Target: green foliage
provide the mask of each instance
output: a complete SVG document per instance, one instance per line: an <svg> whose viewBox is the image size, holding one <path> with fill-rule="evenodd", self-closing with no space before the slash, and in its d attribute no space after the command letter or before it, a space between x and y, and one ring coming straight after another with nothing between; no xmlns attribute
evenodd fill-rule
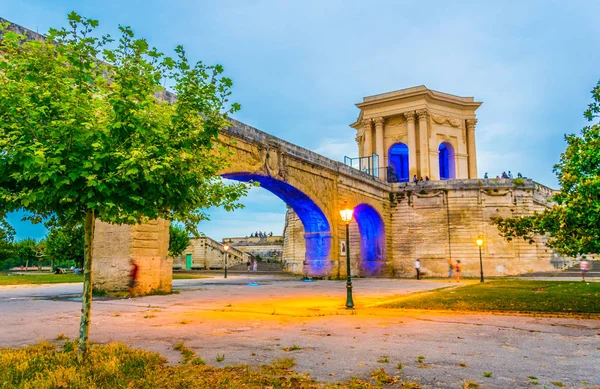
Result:
<svg viewBox="0 0 600 389"><path fill-rule="evenodd" d="M181 255L186 249L190 243L190 238L188 233L185 229L171 223L169 230L170 234L169 247L169 255L172 257L177 257Z"/></svg>
<svg viewBox="0 0 600 389"><path fill-rule="evenodd" d="M561 154L560 161L554 168L559 180L560 190L554 197L556 206L531 216L511 218L496 217L492 219L497 226L501 235L510 240L516 237L520 237L532 243L536 234L549 234L548 245L563 254L571 256L600 253L600 123L596 122L584 127L579 135L573 134L566 135L567 149ZM591 122L600 116L600 81L592 92L593 100L584 116Z"/></svg>
<svg viewBox="0 0 600 389"><path fill-rule="evenodd" d="M73 227L69 226L58 227L60 226L51 227L46 238L46 258L55 262L60 266L65 266L73 261L77 267L83 267L84 251L84 233L83 226L79 224Z"/></svg>
<svg viewBox="0 0 600 389"><path fill-rule="evenodd" d="M121 35L113 47L111 37L93 35L98 22L72 13L69 17L70 29L51 29L46 41L26 41L24 36L8 31L2 37L0 47L4 60L0 64L0 199L6 211L23 208L42 218L55 215L61 224L82 220L86 211L93 211L95 217L107 222L132 224L159 217L170 219L179 218L191 229L206 216L202 210L212 206L239 207L237 201L246 191L246 185L224 185L216 174L226 165L226 155L217 141L219 130L227 125L226 115L236 111L240 106L228 103L232 81L222 75L223 67L190 63L182 46L175 49L175 58L167 57L150 47L144 39L136 38L129 27L120 27ZM172 98L160 84L171 85L177 98Z"/></svg>
<svg viewBox="0 0 600 389"><path fill-rule="evenodd" d="M8 259L13 258L14 254L14 247L13 243L14 239L15 231L12 227L4 218L0 217L0 264Z"/></svg>

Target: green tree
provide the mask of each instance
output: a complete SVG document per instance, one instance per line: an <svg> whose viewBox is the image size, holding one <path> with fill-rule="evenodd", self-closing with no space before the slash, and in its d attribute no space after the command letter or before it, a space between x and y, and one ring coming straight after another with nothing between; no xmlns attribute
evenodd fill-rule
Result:
<svg viewBox="0 0 600 389"><path fill-rule="evenodd" d="M169 246L169 256L173 257L177 257L183 253L190 243L190 239L188 231L185 229L171 223L169 231L170 235Z"/></svg>
<svg viewBox="0 0 600 389"><path fill-rule="evenodd" d="M15 231L12 227L4 218L0 217L0 263L12 258L14 254L14 245L13 243L14 239Z"/></svg>
<svg viewBox="0 0 600 389"><path fill-rule="evenodd" d="M6 29L0 43L0 123L0 209L12 210L22 208L41 218L56 217L60 226L72 221L82 222L84 230L84 286L77 358L84 359L87 353L92 295L92 244L96 220L117 224L134 224L158 218L181 220L190 231L195 231L198 222L205 217L205 208L221 206L228 210L241 206L238 201L248 191L245 184L227 185L217 175L226 164L225 147L217 141L220 130L227 125L227 115L239 109L239 105L229 103L231 80L222 76L223 67L190 62L181 46L175 48L175 58L165 56L142 39L136 38L131 28L119 26L120 36L114 45L110 36L95 36L98 21L70 13L68 17L70 28L51 29L45 40L28 40L22 35ZM169 85L171 93L160 85Z"/></svg>
<svg viewBox="0 0 600 389"><path fill-rule="evenodd" d="M579 135L573 134L566 135L567 149L561 154L560 162L553 168L559 179L560 191L554 196L555 206L535 215L512 218L493 218L502 236L510 240L516 237L521 237L533 243L535 234L545 234L549 236L548 245L563 254L574 256L600 253L600 123L595 121L600 115L600 80L592 92L593 101L583 115L591 123L584 127Z"/></svg>
<svg viewBox="0 0 600 389"><path fill-rule="evenodd" d="M50 227L49 231L46 237L46 245L45 252L46 258L52 262L51 266L54 269L55 262L59 265L73 261L77 267L82 267L84 256L84 235L83 226L80 224L73 227L69 226L58 226Z"/></svg>
<svg viewBox="0 0 600 389"><path fill-rule="evenodd" d="M30 263L38 262L38 271L39 269L39 261L41 261L41 254L40 249L38 246L38 241L32 238L25 238L14 243L14 256L20 260L20 261L25 264L26 271Z"/></svg>

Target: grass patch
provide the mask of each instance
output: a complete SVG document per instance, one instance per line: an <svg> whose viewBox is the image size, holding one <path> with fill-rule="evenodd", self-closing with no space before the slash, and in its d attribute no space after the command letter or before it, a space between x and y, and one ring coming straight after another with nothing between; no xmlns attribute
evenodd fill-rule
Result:
<svg viewBox="0 0 600 389"><path fill-rule="evenodd" d="M67 274L37 273L21 275L22 274L4 273L0 273L0 285L15 285L38 284L72 283L83 282L83 275Z"/></svg>
<svg viewBox="0 0 600 389"><path fill-rule="evenodd" d="M378 360L376 361L379 363L389 363L389 357L387 356L380 356Z"/></svg>
<svg viewBox="0 0 600 389"><path fill-rule="evenodd" d="M416 295L384 306L391 308L427 309L457 310L531 312L560 313L600 314L600 283L584 283L580 281L536 281L505 279L501 279L478 284L473 284L457 288L447 289Z"/></svg>
<svg viewBox="0 0 600 389"><path fill-rule="evenodd" d="M493 374L491 373L493 372L483 372L483 376L487 378L491 378Z"/></svg>
<svg viewBox="0 0 600 389"><path fill-rule="evenodd" d="M282 350L288 352L301 350L303 349L299 346L295 344L292 345L288 347L283 348Z"/></svg>
<svg viewBox="0 0 600 389"><path fill-rule="evenodd" d="M0 380L5 388L79 388L102 389L125 388L186 388L190 389L211 388L233 388L262 389L266 387L281 388L316 389L350 389L354 388L375 389L381 385L358 379L340 383L326 384L319 383L305 374L299 374L290 369L296 364L292 359L283 359L255 368L245 365L240 365L218 368L204 365L198 357L182 343L178 344L180 352L188 354L188 364L169 365L166 359L157 353L133 349L118 343L91 346L87 362L81 365L76 362L76 343L67 341L63 347L47 342L18 349L0 349ZM392 383L397 380L389 376L381 369L373 372L373 378L379 383ZM401 387L408 388L419 388L418 384L407 382Z"/></svg>
<svg viewBox="0 0 600 389"><path fill-rule="evenodd" d="M198 279L215 278L211 276L192 274L181 274L173 273L172 278L172 279L176 280L185 279Z"/></svg>

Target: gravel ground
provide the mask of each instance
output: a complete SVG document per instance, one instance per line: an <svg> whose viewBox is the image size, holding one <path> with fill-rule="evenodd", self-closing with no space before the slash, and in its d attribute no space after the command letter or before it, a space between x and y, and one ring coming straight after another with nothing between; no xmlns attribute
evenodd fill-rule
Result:
<svg viewBox="0 0 600 389"><path fill-rule="evenodd" d="M298 362L297 371L308 372L319 380L336 381L356 377L368 377L371 371L382 367L389 373L436 388L460 388L465 379L475 381L483 387L502 388L532 387L532 381L549 388L563 385L569 389L600 386L600 324L598 320L381 309L377 304L409 294L449 286L445 282L383 279L356 279L354 283L356 310L345 311L345 284L340 281L319 281L308 283L292 278L273 275L235 275L225 280L218 278L173 281L180 294L135 298L131 300L95 299L92 311L91 340L95 342L121 341L136 347L160 352L175 363L181 357L172 347L181 340L210 364L221 366L237 363L262 364L277 358L292 357ZM0 347L18 347L44 339L55 339L60 333L72 338L77 336L80 307L77 297L82 288L81 283L48 285L0 287ZM216 356L225 354L224 362L216 362ZM283 350L295 345L301 349L293 351ZM258 282L259 286L249 286L249 282Z"/></svg>

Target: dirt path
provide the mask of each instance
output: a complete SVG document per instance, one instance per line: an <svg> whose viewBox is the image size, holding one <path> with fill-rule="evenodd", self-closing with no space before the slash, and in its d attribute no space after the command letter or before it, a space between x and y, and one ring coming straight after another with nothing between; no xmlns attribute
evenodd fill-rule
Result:
<svg viewBox="0 0 600 389"><path fill-rule="evenodd" d="M211 364L221 366L237 363L261 364L276 358L291 357L298 362L297 370L309 372L320 380L342 380L354 376L367 377L372 370L383 367L389 373L402 375L433 387L460 388L464 378L476 381L484 387L497 388L531 387L529 376L536 377L540 387L553 387L552 381L573 388L600 385L600 321L483 314L459 314L381 309L376 307L378 303L407 294L449 286L444 282L374 279L359 279L354 282L356 311L344 310L345 287L343 282L325 281L305 283L289 277L237 275L226 279L175 280L174 285L182 293L166 296L153 296L128 300L98 300L94 302L91 340L97 342L120 341L142 348L158 351L176 362L181 356L171 348L181 340ZM80 283L37 286L0 288L0 345L12 347L26 345L42 339L55 339L59 333L76 338L80 305L75 299L81 288ZM216 356L225 354L224 362L216 362ZM296 345L301 349L293 351L282 350ZM251 281L259 282L259 286L248 286ZM484 372L492 372L492 377L484 377ZM402 363L402 370L395 369Z"/></svg>

